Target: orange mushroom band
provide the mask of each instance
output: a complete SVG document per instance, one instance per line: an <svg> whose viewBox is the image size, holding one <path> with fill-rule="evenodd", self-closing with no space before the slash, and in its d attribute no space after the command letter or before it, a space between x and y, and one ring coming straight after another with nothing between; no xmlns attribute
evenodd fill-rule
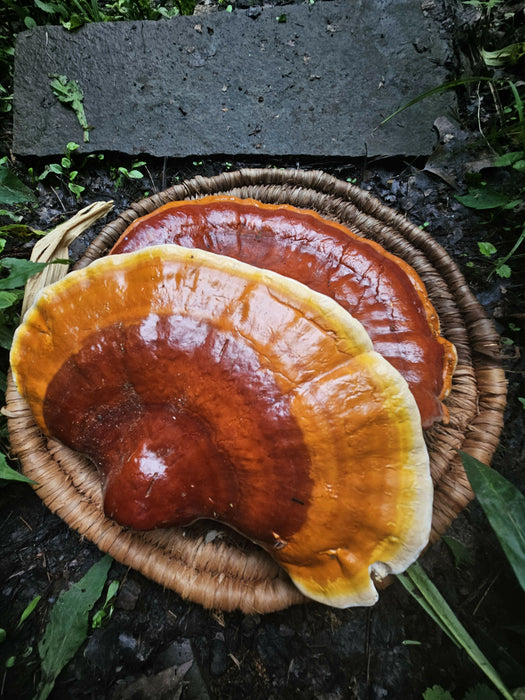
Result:
<svg viewBox="0 0 525 700"><path fill-rule="evenodd" d="M334 299L364 325L376 349L405 377L416 399L424 428L430 428L435 421L448 420L448 413L442 401L448 396L457 359L455 347L440 335L439 319L420 278L409 265L374 242L359 237L340 224L325 219L313 211L300 210L288 205L274 205L227 196L211 196L194 201L171 202L132 223L113 247L112 253L131 252L145 246L169 243L208 250L293 278Z"/></svg>
<svg viewBox="0 0 525 700"><path fill-rule="evenodd" d="M10 358L18 390L29 403L41 430L91 457L102 474L105 513L126 526L139 529L188 524L202 517L222 521L265 548L288 573L299 589L312 599L338 607L373 604L378 596L371 577L400 572L414 561L429 539L432 507L432 488L418 408L404 378L374 350L364 327L334 301L293 280L216 254L169 245L103 258L43 290L16 333Z"/></svg>

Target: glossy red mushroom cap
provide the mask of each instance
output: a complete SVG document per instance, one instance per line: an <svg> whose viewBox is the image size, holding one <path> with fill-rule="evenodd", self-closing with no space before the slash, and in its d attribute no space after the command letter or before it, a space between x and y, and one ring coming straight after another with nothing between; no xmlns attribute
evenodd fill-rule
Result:
<svg viewBox="0 0 525 700"><path fill-rule="evenodd" d="M409 265L374 242L357 236L340 224L323 218L315 212L300 210L288 205L275 205L227 196L210 196L199 200L170 202L132 223L113 247L113 254L129 252L151 245L172 243L222 254L289 277L333 298L364 325L376 349L405 377L416 399L424 428L429 428L436 420L447 420L448 414L442 400L448 396L457 359L454 346L440 335L439 319L420 278Z"/></svg>
<svg viewBox="0 0 525 700"><path fill-rule="evenodd" d="M186 524L203 517L225 522L265 548L284 567L300 590L315 600L341 607L372 604L378 597L370 575L404 571L429 540L433 490L417 405L403 377L374 350L364 327L334 301L289 278L204 251L167 245L104 258L44 290L16 333L10 358L16 382L42 430L93 459L102 474L105 512L125 525L139 529Z"/></svg>

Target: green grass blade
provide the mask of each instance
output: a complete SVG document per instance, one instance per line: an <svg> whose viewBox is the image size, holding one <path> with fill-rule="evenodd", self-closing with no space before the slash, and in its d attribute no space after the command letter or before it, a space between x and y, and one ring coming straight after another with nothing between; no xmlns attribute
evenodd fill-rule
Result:
<svg viewBox="0 0 525 700"><path fill-rule="evenodd" d="M520 127L520 132L523 150L525 151L525 127L524 108L522 99L516 86L513 81L509 80L508 83L513 94L514 99Z"/></svg>
<svg viewBox="0 0 525 700"><path fill-rule="evenodd" d="M421 101L430 97L441 93L447 90L462 86L463 85L470 84L482 81L494 81L494 78L483 76L473 76L453 80L431 89L421 94L404 105L387 117L381 122L381 126L405 110Z"/></svg>
<svg viewBox="0 0 525 700"><path fill-rule="evenodd" d="M417 587L406 573L398 575L398 579L405 588L417 601L424 610L450 639L458 646L459 646L456 638L452 635L436 613L419 591Z"/></svg>
<svg viewBox="0 0 525 700"><path fill-rule="evenodd" d="M521 244L525 239L525 227L521 233L516 242L508 254L500 260L498 261L500 265L506 263L515 253ZM469 457L469 454L464 456Z"/></svg>
<svg viewBox="0 0 525 700"><path fill-rule="evenodd" d="M512 484L495 470L491 469L466 453L460 452L464 468L478 500L503 548L505 554L517 577L521 586L525 591L525 496Z"/></svg>
<svg viewBox="0 0 525 700"><path fill-rule="evenodd" d="M16 629L20 628L25 621L33 612L40 601L42 597L41 595L36 595L33 599L26 607L22 613L18 623Z"/></svg>
<svg viewBox="0 0 525 700"><path fill-rule="evenodd" d="M410 566L405 575L412 582L426 604L425 610L431 607L433 619L439 618L439 625L459 646L463 648L470 657L492 682L506 700L513 700L513 696L506 687L497 672L476 644L441 594L430 580L421 566L417 562ZM417 601L421 604L420 596L414 596Z"/></svg>

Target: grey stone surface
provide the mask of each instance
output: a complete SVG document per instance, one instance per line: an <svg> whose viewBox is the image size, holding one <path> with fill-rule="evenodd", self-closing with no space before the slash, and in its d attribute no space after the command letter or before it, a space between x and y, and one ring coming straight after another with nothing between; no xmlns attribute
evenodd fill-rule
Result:
<svg viewBox="0 0 525 700"><path fill-rule="evenodd" d="M326 2L265 8L256 13L243 10L179 17L167 21L90 24L71 34L59 27L42 27L20 34L16 44L14 113L14 150L17 154L42 156L61 153L69 140L82 144L82 151L118 151L131 154L147 153L157 156L231 154L343 156L349 157L430 154L436 139L432 122L452 108L455 100L450 92L422 101L381 127L382 119L419 94L442 83L448 77L445 65L451 54L451 44L438 25L416 0L332 0ZM61 74L78 81L83 90L86 116L91 128L89 143L82 143L82 132L74 113L56 100L49 85L51 74ZM276 20L283 13L287 21Z"/></svg>

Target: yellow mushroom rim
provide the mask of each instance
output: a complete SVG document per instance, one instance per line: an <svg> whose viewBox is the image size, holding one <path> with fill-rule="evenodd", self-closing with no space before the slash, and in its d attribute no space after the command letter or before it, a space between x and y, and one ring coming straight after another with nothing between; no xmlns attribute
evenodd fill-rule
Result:
<svg viewBox="0 0 525 700"><path fill-rule="evenodd" d="M333 300L289 278L207 251L165 245L103 258L42 291L16 333L10 357L15 380L42 430L93 459L102 474L105 513L123 524L139 529L187 524L199 518L214 518L231 526L267 550L307 597L337 607L374 604L378 596L372 578L405 570L426 546L430 533L433 493L419 410L405 380L374 348L362 325Z"/></svg>

